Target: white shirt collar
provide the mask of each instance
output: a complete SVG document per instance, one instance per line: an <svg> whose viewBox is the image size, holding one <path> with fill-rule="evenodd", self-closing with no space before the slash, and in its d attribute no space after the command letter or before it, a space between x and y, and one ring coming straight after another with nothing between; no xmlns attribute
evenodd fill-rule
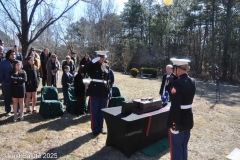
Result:
<svg viewBox="0 0 240 160"><path fill-rule="evenodd" d="M167 76L167 78L171 76L171 74L167 74L166 78Z"/></svg>

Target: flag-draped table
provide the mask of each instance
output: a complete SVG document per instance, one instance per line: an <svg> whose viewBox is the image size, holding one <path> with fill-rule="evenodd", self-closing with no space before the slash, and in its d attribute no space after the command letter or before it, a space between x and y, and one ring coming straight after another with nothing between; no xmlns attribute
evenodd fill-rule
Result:
<svg viewBox="0 0 240 160"><path fill-rule="evenodd" d="M108 132L107 136L106 145L108 146L112 146L120 150L124 154L129 157L135 152L156 142L164 138L168 138L168 131L166 127L170 103L167 106L161 109L151 112L141 114L137 114L133 113L128 115L121 114L121 107L115 107L102 109L102 113L107 125L107 132Z"/></svg>

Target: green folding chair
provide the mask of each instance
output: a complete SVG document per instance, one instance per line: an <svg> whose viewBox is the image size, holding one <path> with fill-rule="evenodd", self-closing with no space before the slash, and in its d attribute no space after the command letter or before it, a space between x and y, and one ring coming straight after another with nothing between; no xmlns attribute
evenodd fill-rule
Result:
<svg viewBox="0 0 240 160"><path fill-rule="evenodd" d="M62 104L60 100L59 99L58 95L58 91L56 87L50 86L44 86L41 90L41 101L40 105L39 114L43 116L45 118L54 118L60 116L62 116L64 112Z"/></svg>
<svg viewBox="0 0 240 160"><path fill-rule="evenodd" d="M66 111L73 115L75 115L76 107L76 102L77 100L75 96L75 92L74 87L70 87L69 89L68 87L68 99Z"/></svg>
<svg viewBox="0 0 240 160"><path fill-rule="evenodd" d="M122 102L126 100L125 99L123 96L122 97L120 91L118 87L112 87L112 96L110 100L109 101L108 107L112 107L121 106Z"/></svg>

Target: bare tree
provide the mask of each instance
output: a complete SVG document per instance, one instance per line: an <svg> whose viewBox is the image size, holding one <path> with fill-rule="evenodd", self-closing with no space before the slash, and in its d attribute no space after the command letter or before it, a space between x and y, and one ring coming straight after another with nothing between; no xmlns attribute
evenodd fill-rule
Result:
<svg viewBox="0 0 240 160"><path fill-rule="evenodd" d="M116 8L115 4L113 0L96 0L95 3L89 4L88 5L86 11L86 15L87 19L91 26L92 31L90 32L88 36L92 44L100 49L104 50L105 49L109 49L109 37L106 36L106 32L109 24L108 20L109 15L116 13Z"/></svg>
<svg viewBox="0 0 240 160"><path fill-rule="evenodd" d="M27 52L29 45L33 42L50 26L63 17L63 15L73 8L73 7L81 1L86 2L91 2L87 0L75 0L73 3L73 0L66 0L64 5L63 3L63 8L64 9L57 8L57 6L62 6L62 5L56 4L60 2L56 0L49 1L45 0L22 0L18 1L12 0L1 0L0 3L0 11L2 11L2 13L6 14L8 18L7 20L11 21L15 26L17 30L17 35L22 45L22 52L24 56ZM52 11L48 14L40 14L43 12L41 12L44 8L48 8Z"/></svg>

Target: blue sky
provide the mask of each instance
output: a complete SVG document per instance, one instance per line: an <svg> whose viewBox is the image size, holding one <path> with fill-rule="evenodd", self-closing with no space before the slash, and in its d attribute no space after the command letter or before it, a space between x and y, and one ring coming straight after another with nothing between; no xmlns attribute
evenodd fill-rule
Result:
<svg viewBox="0 0 240 160"><path fill-rule="evenodd" d="M119 13L123 10L124 4L124 3L128 1L129 0L115 0L118 5L118 13Z"/></svg>
<svg viewBox="0 0 240 160"><path fill-rule="evenodd" d="M71 20L76 21L78 20L85 15L84 14L85 7L87 3L85 2L80 1L74 8L74 10L70 10L67 14L68 15L73 16L73 19ZM114 0L115 2L115 4L117 8L117 14L119 14L123 11L124 5L124 3L128 1L129 0ZM65 1L63 0L59 0L61 1L57 1L57 3L56 3L59 9L59 10L63 10L64 5L65 7Z"/></svg>

